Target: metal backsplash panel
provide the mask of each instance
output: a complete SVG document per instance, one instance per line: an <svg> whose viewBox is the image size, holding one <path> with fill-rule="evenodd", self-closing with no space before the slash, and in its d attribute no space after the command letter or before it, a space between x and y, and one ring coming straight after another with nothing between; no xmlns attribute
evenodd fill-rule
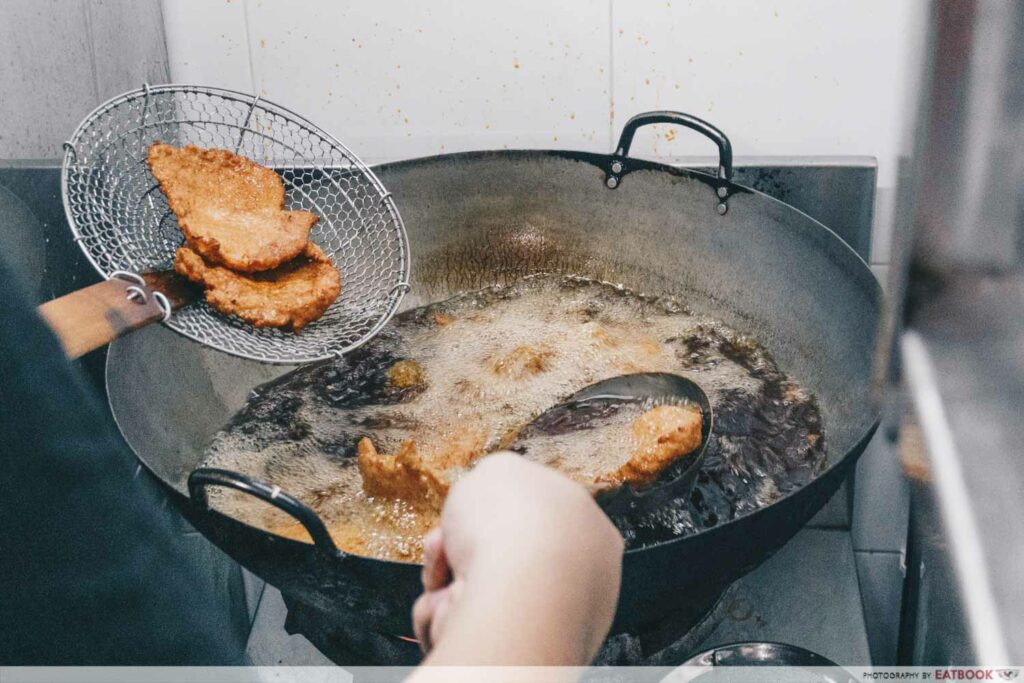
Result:
<svg viewBox="0 0 1024 683"><path fill-rule="evenodd" d="M738 157L734 163L734 181L774 197L804 212L833 230L866 261L870 262L871 241L876 189L877 163L874 157L858 156L854 157ZM710 172L714 170L706 158L693 160L675 159L674 163Z"/></svg>

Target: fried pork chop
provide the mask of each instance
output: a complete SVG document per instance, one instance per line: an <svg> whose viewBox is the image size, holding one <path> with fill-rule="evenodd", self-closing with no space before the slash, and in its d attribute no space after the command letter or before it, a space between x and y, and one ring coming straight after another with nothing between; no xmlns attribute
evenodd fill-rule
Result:
<svg viewBox="0 0 1024 683"><path fill-rule="evenodd" d="M150 147L147 157L149 167L166 196L190 247L210 263L245 272L268 271L301 254L307 243L310 230L318 218L308 211L284 211L285 189L280 176L274 171L226 150L204 149L191 145L181 148L156 142Z"/></svg>
<svg viewBox="0 0 1024 683"><path fill-rule="evenodd" d="M635 419L631 425L633 448L629 460L614 471L602 474L595 479L596 489L601 490L623 484L645 485L654 482L669 465L679 458L697 450L702 440L702 414L696 406L661 405L647 411Z"/></svg>
<svg viewBox="0 0 1024 683"><path fill-rule="evenodd" d="M394 455L379 454L371 440L365 437L357 444L357 463L363 482L363 489L369 495L400 499L417 506L440 511L450 486L450 482L444 470L428 465L418 452L415 443L411 440L403 442L398 448Z"/></svg>
<svg viewBox="0 0 1024 683"><path fill-rule="evenodd" d="M275 269L256 273L238 273L223 267L211 264L190 247L182 247L177 250L174 262L175 271L192 281L203 284L206 289L206 300L211 306L224 313L235 315L257 327L282 327L297 332L308 323L319 318L339 295L341 287L340 275L321 249L312 243L307 243L301 255Z"/></svg>

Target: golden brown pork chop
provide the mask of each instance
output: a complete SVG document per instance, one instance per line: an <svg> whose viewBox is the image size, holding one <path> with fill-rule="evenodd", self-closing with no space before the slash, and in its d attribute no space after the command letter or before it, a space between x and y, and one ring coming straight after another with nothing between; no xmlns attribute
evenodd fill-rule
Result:
<svg viewBox="0 0 1024 683"><path fill-rule="evenodd" d="M309 242L301 255L275 269L256 273L237 273L226 268L208 263L195 251L188 247L180 247L175 254L174 268L179 274L205 286L207 302L221 312L235 315L258 327L285 327L297 332L308 323L319 318L339 295L341 287L340 275L321 249Z"/></svg>
<svg viewBox="0 0 1024 683"><path fill-rule="evenodd" d="M445 471L426 464L418 453L414 442L410 440L401 443L394 455L380 454L370 439L365 437L357 443L357 465L363 481L363 489L368 495L399 499L418 507L440 511L450 486Z"/></svg>
<svg viewBox="0 0 1024 683"><path fill-rule="evenodd" d="M285 188L278 173L226 150L198 148L192 145L180 148L156 142L150 147L147 157L149 168L158 181L190 246L209 262L245 272L263 271L274 268L302 253L307 243L310 230L319 219L308 211L284 211Z"/></svg>
<svg viewBox="0 0 1024 683"><path fill-rule="evenodd" d="M595 479L596 491L626 483L641 485L653 483L666 468L678 459L697 450L702 440L702 415L700 409L692 405L679 406L673 405L662 405L647 411L635 419L631 425L632 451L629 460L614 471L600 475Z"/></svg>

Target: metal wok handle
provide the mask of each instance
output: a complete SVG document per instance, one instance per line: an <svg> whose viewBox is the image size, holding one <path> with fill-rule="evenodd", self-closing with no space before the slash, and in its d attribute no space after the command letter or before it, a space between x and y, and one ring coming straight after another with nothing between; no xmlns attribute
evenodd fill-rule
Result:
<svg viewBox="0 0 1024 683"><path fill-rule="evenodd" d="M642 126L660 123L669 123L683 126L700 133L715 143L719 151L719 160L717 176L720 182L715 192L720 199L725 200L729 194L727 184L731 182L733 171L733 159L731 143L723 131L702 119L686 113L670 111L653 111L636 115L629 119L624 126L607 172L606 185L611 189L617 188L622 178L630 171L628 156L636 131ZM719 213L724 214L728 208L724 201L717 206Z"/></svg>
<svg viewBox="0 0 1024 683"><path fill-rule="evenodd" d="M315 547L332 554L340 553L322 521L315 511L277 486L272 486L232 471L215 468L198 468L189 475L188 482L189 493L193 503L204 509L210 509L206 487L212 485L227 487L252 495L282 510L301 523L314 542Z"/></svg>

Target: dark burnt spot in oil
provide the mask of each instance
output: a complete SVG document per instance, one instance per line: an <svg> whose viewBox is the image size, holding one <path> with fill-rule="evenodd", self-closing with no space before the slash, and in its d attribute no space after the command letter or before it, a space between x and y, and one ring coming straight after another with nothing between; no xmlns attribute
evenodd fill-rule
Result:
<svg viewBox="0 0 1024 683"><path fill-rule="evenodd" d="M289 437L293 440L301 440L307 438L311 433L311 427L307 421L297 417L290 422L289 422L287 427Z"/></svg>
<svg viewBox="0 0 1024 683"><path fill-rule="evenodd" d="M356 350L343 359L313 376L309 378L310 384L328 404L337 409L349 409L386 402L391 402L386 379L387 369L398 359L383 348L364 346Z"/></svg>
<svg viewBox="0 0 1024 683"><path fill-rule="evenodd" d="M721 362L721 356L718 352L716 334L713 330L700 329L698 334L666 338L665 343L675 346L675 356L686 370L704 370L713 368Z"/></svg>
<svg viewBox="0 0 1024 683"><path fill-rule="evenodd" d="M754 427L754 414L758 408L762 397L755 393L739 388L733 388L721 392L716 403L715 422L715 432L720 435L750 436Z"/></svg>
<svg viewBox="0 0 1024 683"><path fill-rule="evenodd" d="M253 398L232 419L230 424L244 433L251 434L259 430L264 434L281 438L291 438L292 426L296 421L296 412L302 404L302 399L282 387L282 392L264 390L254 394Z"/></svg>

